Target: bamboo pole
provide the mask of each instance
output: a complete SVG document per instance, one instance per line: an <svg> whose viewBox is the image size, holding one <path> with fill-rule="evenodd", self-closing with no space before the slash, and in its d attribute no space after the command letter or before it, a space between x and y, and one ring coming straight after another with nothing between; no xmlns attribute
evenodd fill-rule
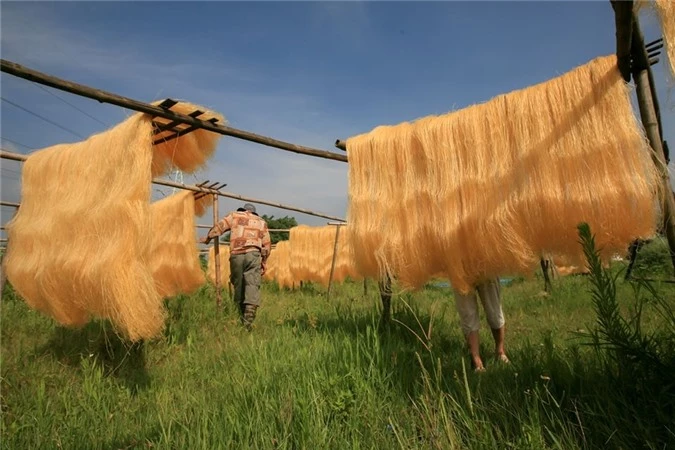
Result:
<svg viewBox="0 0 675 450"><path fill-rule="evenodd" d="M290 229L268 229L269 232L290 232ZM205 229L209 229L212 227L209 225L197 224L196 227L199 228Z"/></svg>
<svg viewBox="0 0 675 450"><path fill-rule="evenodd" d="M642 246L643 246L644 242L640 240L635 240L631 245L629 249L629 263L623 279L627 281L631 279L633 268L634 270L634 265L636 261L637 254Z"/></svg>
<svg viewBox="0 0 675 450"><path fill-rule="evenodd" d="M271 206L286 210L298 212L312 216L345 222L345 220L338 217L316 212L306 209L269 201L247 197L241 195L194 185L185 185L162 179L153 179L152 182L158 184L198 192L203 192L209 194L214 194L247 202ZM0 158L21 161L25 161L28 156L21 154L4 151L0 151Z"/></svg>
<svg viewBox="0 0 675 450"><path fill-rule="evenodd" d="M631 49L633 57L633 77L635 81L640 115L651 149L652 159L659 170L664 191L663 211L664 221L663 228L668 241L673 271L675 275L675 203L671 188L670 179L660 134L652 90L650 86L649 67L643 36L637 18L633 16Z"/></svg>
<svg viewBox="0 0 675 450"><path fill-rule="evenodd" d="M285 205L278 203L254 198L250 197L246 197L236 194L221 191L219 194L224 197L231 198L247 202L265 205L287 210L292 211L298 212L309 215L313 216L318 217L345 222L345 220L337 217L321 213L316 212L302 208Z"/></svg>
<svg viewBox="0 0 675 450"><path fill-rule="evenodd" d="M4 258L4 250L6 249L2 249L3 251L1 255L0 253L0 301L1 303L4 292L4 288L6 279L6 274L3 267L2 261Z"/></svg>
<svg viewBox="0 0 675 450"><path fill-rule="evenodd" d="M548 270L550 265L548 260L544 258L540 258L540 263L542 270L544 278L545 286L545 292L550 293L552 292L552 284L550 279Z"/></svg>
<svg viewBox="0 0 675 450"><path fill-rule="evenodd" d="M112 104L154 116L166 118L181 124L187 124L194 127L276 148L290 152L339 161L347 162L346 156L326 151L289 143L249 132L222 125L218 125L169 110L98 89L93 88L45 74L10 61L1 58L1 71L15 76L60 90L96 100L102 103Z"/></svg>
<svg viewBox="0 0 675 450"><path fill-rule="evenodd" d="M625 81L629 83L631 72L631 51L633 18L633 0L609 0L614 11L615 21L615 33L617 61L619 69Z"/></svg>
<svg viewBox="0 0 675 450"><path fill-rule="evenodd" d="M0 201L0 206L5 206L19 208L20 204L19 203L4 201Z"/></svg>
<svg viewBox="0 0 675 450"><path fill-rule="evenodd" d="M380 280L378 284L382 303L383 307L382 315L382 319L383 323L387 323L390 319L391 299L392 293L391 284L391 278L389 274L386 274L383 279Z"/></svg>
<svg viewBox="0 0 675 450"><path fill-rule="evenodd" d="M328 285L327 296L327 300L329 300L332 284L337 253L338 245L339 234L341 226L338 224L336 227L335 239L334 243L334 247L330 272Z"/></svg>
<svg viewBox="0 0 675 450"><path fill-rule="evenodd" d="M221 285L220 274L221 276L220 267L220 251L219 245L220 237L216 236L214 243L215 274L216 301L217 307L221 306ZM213 195L213 225L215 228L219 219L218 214L218 199L217 195Z"/></svg>

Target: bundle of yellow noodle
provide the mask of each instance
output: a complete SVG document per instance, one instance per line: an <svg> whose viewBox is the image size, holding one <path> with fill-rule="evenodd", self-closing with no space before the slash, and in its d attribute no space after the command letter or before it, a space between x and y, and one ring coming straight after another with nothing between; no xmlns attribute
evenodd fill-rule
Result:
<svg viewBox="0 0 675 450"><path fill-rule="evenodd" d="M365 276L377 276L387 269L406 287L419 288L434 274L444 273L454 286L464 293L480 281L508 274L532 274L536 268L541 254L550 253L568 258L575 265L583 264L583 252L578 242L577 225L583 221L588 222L604 257L625 252L632 239L652 236L658 222L655 197L660 191L657 171L651 160L647 143L631 109L629 92L618 71L615 56L600 57L557 78L454 112L394 126L383 126L348 140L349 166L349 191L348 232L359 272Z"/></svg>
<svg viewBox="0 0 675 450"><path fill-rule="evenodd" d="M290 269L294 282L307 281L316 282L326 286L329 282L335 244L337 226L328 225L319 227L301 225L291 228L290 234ZM348 243L349 237L346 230L342 225L338 237L338 246L335 258L335 267L333 275L333 282L340 282L350 277L358 280L359 276L354 265L353 254Z"/></svg>
<svg viewBox="0 0 675 450"><path fill-rule="evenodd" d="M276 251L276 246L273 246L266 262L266 271L263 275L263 279L266 280L271 281L275 280L275 274L277 269L278 263L278 255Z"/></svg>
<svg viewBox="0 0 675 450"><path fill-rule="evenodd" d="M301 281L309 281L312 272L310 260L312 251L312 244L309 237L312 232L312 227L305 225L299 225L291 228L289 232L290 254L290 271L294 282L298 283Z"/></svg>
<svg viewBox="0 0 675 450"><path fill-rule="evenodd" d="M289 241L291 246L290 256L291 260L290 267L291 273L295 282L308 281L320 283L324 285L328 284L335 240L335 227L331 226L313 227L302 225L291 228Z"/></svg>
<svg viewBox="0 0 675 450"><path fill-rule="evenodd" d="M193 192L184 191L152 203L150 208L153 227L153 235L149 263L155 282L156 289L161 297L169 297L182 293L189 294L206 282L199 258L197 244L197 235L195 227L195 216L203 215L210 200L211 196L205 196L196 201Z"/></svg>
<svg viewBox="0 0 675 450"><path fill-rule="evenodd" d="M286 240L277 243L275 248L273 249L267 262L267 269L268 271L265 276L268 279L275 280L280 288L290 288L294 287L295 283L294 279L291 273L290 264L291 246L290 241Z"/></svg>
<svg viewBox="0 0 675 450"><path fill-rule="evenodd" d="M220 286L226 286L230 281L230 249L229 245L220 242L219 247L220 273ZM216 267L215 248L212 244L209 248L208 257L207 273L209 280L214 284L216 280Z"/></svg>
<svg viewBox="0 0 675 450"><path fill-rule="evenodd" d="M353 280L358 280L363 278L358 272L355 265L352 247L349 242L348 226L341 226L338 238L338 247L335 262L335 267L333 277L333 281L340 282L349 278Z"/></svg>
<svg viewBox="0 0 675 450"><path fill-rule="evenodd" d="M153 137L153 141L159 143L153 147L154 152L152 168L152 174L155 176L166 173L174 166L185 172L190 173L202 168L205 163L215 150L221 135L201 129L196 129L176 139L163 141L175 132L168 130L160 132ZM217 124L223 125L227 123L223 116L213 111L208 110L198 105L184 102L180 102L171 108L172 111L187 115L196 110L203 111L197 118L206 121L217 119ZM165 125L172 122L168 119L157 117L153 120L159 125ZM183 130L191 126L180 123L176 128ZM154 102L158 104L162 102Z"/></svg>
<svg viewBox="0 0 675 450"><path fill-rule="evenodd" d="M135 114L107 131L92 136L81 142L57 145L31 153L23 166L21 207L14 218L6 225L10 243L3 264L8 279L29 306L50 316L63 325L78 326L85 324L92 316L110 319L117 329L132 341L155 336L162 330L164 315L160 295L157 291L149 265L153 234L150 206L151 177L160 174L168 157L163 146L153 146L153 126L150 115ZM200 130L169 142L178 154L184 151L193 159L173 158L173 165L182 170L188 171L204 162L212 152L219 135ZM179 103L173 110L187 112L193 110L193 105Z"/></svg>

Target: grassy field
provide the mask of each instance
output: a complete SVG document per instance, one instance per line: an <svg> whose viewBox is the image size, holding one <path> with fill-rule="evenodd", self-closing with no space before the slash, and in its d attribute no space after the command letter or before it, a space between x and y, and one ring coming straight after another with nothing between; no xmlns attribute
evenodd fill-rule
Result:
<svg viewBox="0 0 675 450"><path fill-rule="evenodd" d="M375 283L370 283L367 296L359 282L337 285L329 302L322 287L307 286L296 292L280 291L273 285L264 285L264 302L251 334L240 327L225 293L225 309L216 309L213 288L206 286L196 294L166 301L170 316L162 338L130 347L119 340L105 323L92 323L82 330L67 330L28 308L6 288L1 310L2 448L127 449L155 448L198 449L237 448L275 449L454 448L563 448L667 448L675 445L675 422L673 376L648 369L664 364L624 352L630 359L622 362L612 351L587 345L592 340L588 332L598 327L591 291L591 276L573 276L555 280L553 295L542 295L542 280L514 281L503 289L507 328L507 351L512 361L510 366L491 362L492 345L484 320L481 335L487 372L472 373L449 289L430 286L420 292L399 294L393 299L392 321L387 325L379 323L380 305ZM619 279L616 284L618 301L626 318L642 304L641 335L654 331L658 342L673 342L672 326L657 310L651 294ZM654 285L657 292L672 304L674 285ZM673 359L675 348L659 348L660 357ZM614 274L623 267L619 263L610 270ZM665 329L672 333L657 339Z"/></svg>

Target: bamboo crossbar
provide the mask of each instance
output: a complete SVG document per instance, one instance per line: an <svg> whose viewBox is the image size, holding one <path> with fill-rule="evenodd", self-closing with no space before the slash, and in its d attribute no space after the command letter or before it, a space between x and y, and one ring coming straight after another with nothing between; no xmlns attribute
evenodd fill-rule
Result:
<svg viewBox="0 0 675 450"><path fill-rule="evenodd" d="M11 202L5 201L0 201L0 206L6 206L18 208L21 205L18 203Z"/></svg>
<svg viewBox="0 0 675 450"><path fill-rule="evenodd" d="M268 229L269 232L290 232L290 229ZM210 229L213 227L209 225L199 224L197 224L196 227L199 228L206 229Z"/></svg>
<svg viewBox="0 0 675 450"><path fill-rule="evenodd" d="M243 201L271 206L285 210L294 211L313 216L344 222L345 220L340 218L312 211L307 209L291 206L269 201L242 196L238 194L230 193L195 185L188 185L177 183L167 180L157 179L153 179L152 182L158 184L181 189L218 195L224 197L231 198ZM0 159L8 159L18 161L25 161L28 156L23 154L8 152L0 149ZM18 207L19 204L5 205L6 206L14 206Z"/></svg>
<svg viewBox="0 0 675 450"><path fill-rule="evenodd" d="M343 162L347 162L346 156L327 151L294 144L223 125L216 124L182 114L163 108L98 89L93 88L45 74L10 61L1 58L0 63L0 71L40 84L81 96L93 99L103 103L112 104L157 117L165 118L181 124L186 124L194 127L276 148L295 153Z"/></svg>

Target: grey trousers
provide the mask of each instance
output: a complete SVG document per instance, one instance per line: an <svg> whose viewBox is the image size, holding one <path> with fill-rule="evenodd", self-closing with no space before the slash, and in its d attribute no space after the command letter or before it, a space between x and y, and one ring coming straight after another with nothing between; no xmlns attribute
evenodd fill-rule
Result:
<svg viewBox="0 0 675 450"><path fill-rule="evenodd" d="M466 335L471 332L479 330L479 314L476 296L477 290L484 309L488 323L492 329L498 329L504 326L505 322L501 301L499 279L484 282L478 285L475 290L468 294L464 295L455 290L454 292L456 308L459 314L462 331Z"/></svg>
<svg viewBox="0 0 675 450"><path fill-rule="evenodd" d="M260 292L261 278L262 280L261 269L262 258L260 251L256 251L243 254L230 255L230 281L233 286L234 292L234 300L243 312L245 304L259 306L261 301Z"/></svg>

